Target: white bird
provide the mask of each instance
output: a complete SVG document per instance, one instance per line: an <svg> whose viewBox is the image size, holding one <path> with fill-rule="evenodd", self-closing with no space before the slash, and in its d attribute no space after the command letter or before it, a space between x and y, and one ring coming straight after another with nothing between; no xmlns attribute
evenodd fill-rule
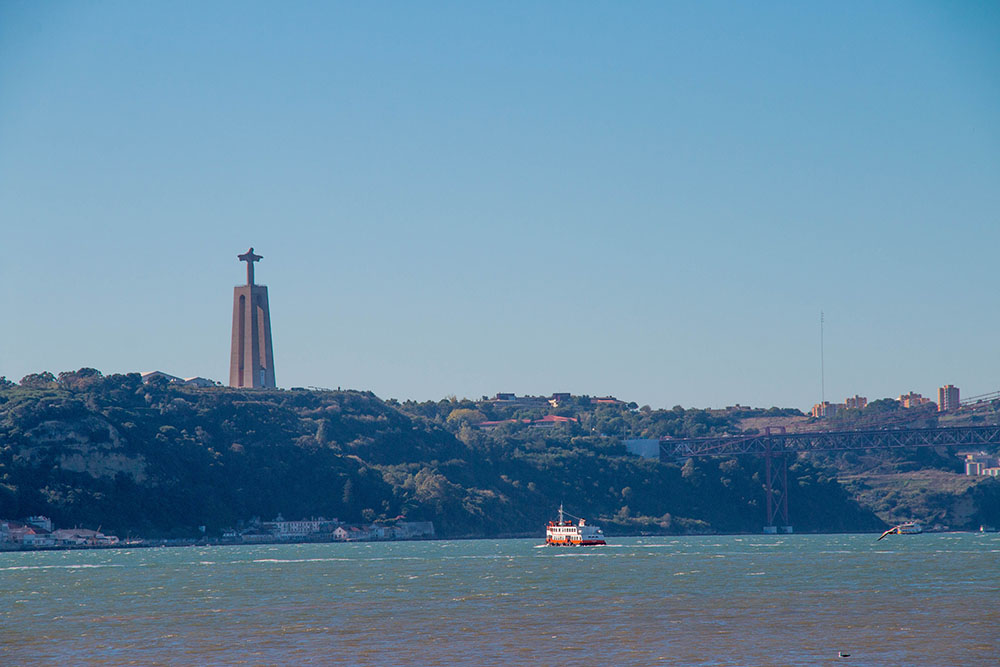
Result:
<svg viewBox="0 0 1000 667"><path fill-rule="evenodd" d="M900 528L902 524L900 524L889 529L882 533L880 537L875 541L878 541L891 534L900 534Z"/></svg>

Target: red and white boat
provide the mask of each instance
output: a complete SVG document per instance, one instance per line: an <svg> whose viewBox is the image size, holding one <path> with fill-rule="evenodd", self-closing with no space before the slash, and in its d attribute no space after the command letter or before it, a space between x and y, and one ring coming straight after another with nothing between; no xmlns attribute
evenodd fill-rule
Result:
<svg viewBox="0 0 1000 667"><path fill-rule="evenodd" d="M565 519L563 515L572 516L565 512L560 504L558 520L549 522L546 528L546 544L558 546L587 546L606 545L602 529L596 526L587 525L585 519L577 517L578 523Z"/></svg>

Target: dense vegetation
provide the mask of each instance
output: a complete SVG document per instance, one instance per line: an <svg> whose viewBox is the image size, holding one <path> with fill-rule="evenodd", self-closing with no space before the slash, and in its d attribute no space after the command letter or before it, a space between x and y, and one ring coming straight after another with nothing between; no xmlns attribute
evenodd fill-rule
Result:
<svg viewBox="0 0 1000 667"><path fill-rule="evenodd" d="M493 401L383 402L369 392L202 389L152 382L143 384L137 374L103 376L94 369L28 376L18 385L0 380L0 518L45 514L61 525L101 526L122 536L194 536L203 524L211 535L256 515L268 519L282 513L287 518L322 516L349 521L433 520L441 536L536 534L561 502L569 511L603 523L607 532L759 531L764 521L761 461L753 457L654 463L628 455L620 441L623 433L643 438L737 432L739 419L748 415L785 415L798 411L664 410L614 403L593 405L585 396L563 400L559 405L506 406ZM806 458L790 465L790 502L797 531L875 530L883 523L867 508L860 507L833 475ZM509 422L486 431L474 426L482 421L533 420L550 413L578 420L542 429L524 421Z"/></svg>

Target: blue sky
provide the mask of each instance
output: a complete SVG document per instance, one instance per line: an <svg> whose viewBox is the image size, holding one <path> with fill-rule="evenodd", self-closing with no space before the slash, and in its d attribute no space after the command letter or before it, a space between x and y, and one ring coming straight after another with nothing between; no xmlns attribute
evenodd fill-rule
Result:
<svg viewBox="0 0 1000 667"><path fill-rule="evenodd" d="M808 407L821 395L819 311L825 311L826 397L893 396L954 383L967 395L1000 390L998 279L1000 236L1000 5L993 3L254 3L11 2L0 4L0 295L5 316L0 336L0 376L93 366L107 373L154 369L227 381L232 289L245 275L235 256L252 244L263 257L256 276L269 287L278 385L368 388L385 398L477 397L498 392L611 394L655 407L748 405Z"/></svg>

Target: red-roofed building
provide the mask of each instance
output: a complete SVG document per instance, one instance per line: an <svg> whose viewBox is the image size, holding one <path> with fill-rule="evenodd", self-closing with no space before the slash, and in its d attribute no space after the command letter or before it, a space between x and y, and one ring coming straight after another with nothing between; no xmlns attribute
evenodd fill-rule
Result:
<svg viewBox="0 0 1000 667"><path fill-rule="evenodd" d="M539 428L551 428L558 424L577 423L577 418L564 417L555 415L547 415L538 420L534 420L531 424L532 427Z"/></svg>
<svg viewBox="0 0 1000 667"><path fill-rule="evenodd" d="M485 430L493 429L503 425L520 423L525 424L532 428L552 428L558 424L575 423L579 420L575 418L565 417L553 415L548 415L536 420L524 419L519 420L515 419L496 421L487 421L474 424L479 428Z"/></svg>
<svg viewBox="0 0 1000 667"><path fill-rule="evenodd" d="M592 403L599 405L624 405L624 402L615 398L615 397L609 395L605 397L596 397L592 399Z"/></svg>
<svg viewBox="0 0 1000 667"><path fill-rule="evenodd" d="M527 423L531 420L525 420L507 419L509 420L490 421L486 421L475 424L478 428L485 430L493 429L503 425L518 423L520 422Z"/></svg>

